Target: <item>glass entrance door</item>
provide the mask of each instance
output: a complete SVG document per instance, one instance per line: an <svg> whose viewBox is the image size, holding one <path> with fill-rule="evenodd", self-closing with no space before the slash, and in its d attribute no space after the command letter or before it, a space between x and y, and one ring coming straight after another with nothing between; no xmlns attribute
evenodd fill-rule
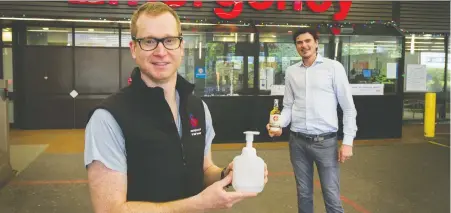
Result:
<svg viewBox="0 0 451 213"><path fill-rule="evenodd" d="M204 96L231 96L250 95L255 87L254 70L254 66L256 62L256 54L258 50L255 45L247 42L229 42L207 42L206 46L205 59L206 79L203 81L204 85ZM199 85L199 81L196 81L196 85Z"/></svg>
<svg viewBox="0 0 451 213"><path fill-rule="evenodd" d="M255 94L254 90L257 85L254 72L258 57L259 48L257 44L258 41L252 28L232 25L200 25L198 26L182 26L182 32L184 40L184 55L182 63L178 73L196 85L194 93L198 96L235 96Z"/></svg>
<svg viewBox="0 0 451 213"><path fill-rule="evenodd" d="M214 72L216 78L215 81L215 90L219 92L218 94L232 96L251 94L255 84L254 73L255 69L254 68L256 51L254 45L244 42L233 43L229 42L221 44L226 48L222 56L216 56L216 61L209 61L209 66Z"/></svg>

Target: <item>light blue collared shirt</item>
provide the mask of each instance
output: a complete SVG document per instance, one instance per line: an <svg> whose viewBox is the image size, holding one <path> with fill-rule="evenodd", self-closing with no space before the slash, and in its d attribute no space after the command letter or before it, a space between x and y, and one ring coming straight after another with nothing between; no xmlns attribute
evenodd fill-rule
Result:
<svg viewBox="0 0 451 213"><path fill-rule="evenodd" d="M356 118L357 113L354 104L351 90L345 70L342 64L337 61L325 58L318 54L316 60L310 67L306 67L301 61L287 68L285 75L285 91L283 101L283 109L281 113L281 122L283 127L288 126L291 122L291 130L295 132L300 132L306 134L319 134L338 131L338 126L337 105L339 104L343 112L343 134L344 132L343 144L352 145L357 131Z"/></svg>

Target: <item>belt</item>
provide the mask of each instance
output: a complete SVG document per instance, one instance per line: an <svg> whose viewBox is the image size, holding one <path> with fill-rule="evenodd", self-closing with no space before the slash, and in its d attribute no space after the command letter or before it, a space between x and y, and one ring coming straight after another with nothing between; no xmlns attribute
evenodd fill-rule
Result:
<svg viewBox="0 0 451 213"><path fill-rule="evenodd" d="M328 139L333 138L337 136L337 134L336 132L320 134L318 135L306 134L298 132L295 132L291 131L291 135L292 134L296 137L302 138L303 140L307 141L316 142L320 142Z"/></svg>

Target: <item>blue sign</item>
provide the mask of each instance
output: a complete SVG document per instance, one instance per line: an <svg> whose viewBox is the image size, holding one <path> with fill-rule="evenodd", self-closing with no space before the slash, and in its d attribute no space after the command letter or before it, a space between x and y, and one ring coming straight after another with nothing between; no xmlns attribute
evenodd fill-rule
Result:
<svg viewBox="0 0 451 213"><path fill-rule="evenodd" d="M204 67L196 67L195 70L195 78L201 79L205 79L206 77L206 71Z"/></svg>

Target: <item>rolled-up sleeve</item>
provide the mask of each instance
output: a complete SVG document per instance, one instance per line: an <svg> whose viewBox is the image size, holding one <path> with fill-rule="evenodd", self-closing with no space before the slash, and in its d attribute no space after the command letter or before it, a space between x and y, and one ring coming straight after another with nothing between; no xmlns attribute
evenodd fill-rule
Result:
<svg viewBox="0 0 451 213"><path fill-rule="evenodd" d="M91 117L86 127L85 132L84 164L87 166L94 161L100 161L108 168L123 173L127 173L125 142L121 129L112 115L107 110L101 109L97 109Z"/></svg>

